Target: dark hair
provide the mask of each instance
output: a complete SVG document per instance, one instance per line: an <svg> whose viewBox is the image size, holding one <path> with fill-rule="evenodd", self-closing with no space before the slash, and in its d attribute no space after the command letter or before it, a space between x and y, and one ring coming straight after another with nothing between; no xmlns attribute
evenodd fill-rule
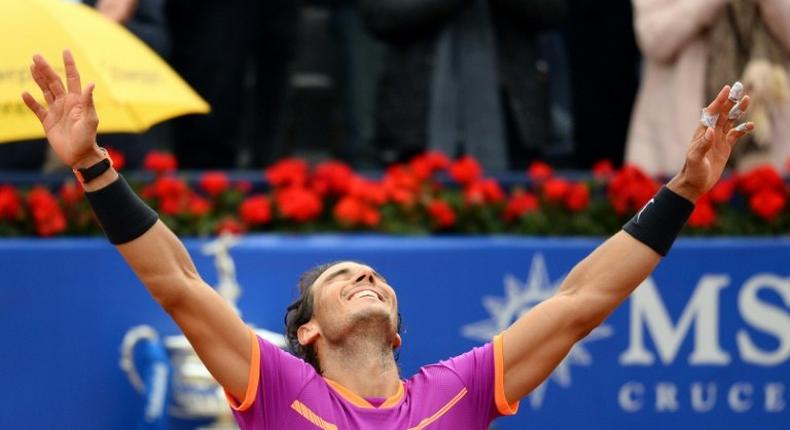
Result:
<svg viewBox="0 0 790 430"><path fill-rule="evenodd" d="M286 340L288 348L293 354L313 366L320 375L322 372L317 354L313 345L300 345L297 334L299 327L310 321L313 315L314 305L314 301L312 287L313 283L328 269L345 261L335 261L316 266L303 273L300 277L298 283L299 296L287 307L284 319L286 330ZM401 316L398 312L397 331L400 335L401 329Z"/></svg>

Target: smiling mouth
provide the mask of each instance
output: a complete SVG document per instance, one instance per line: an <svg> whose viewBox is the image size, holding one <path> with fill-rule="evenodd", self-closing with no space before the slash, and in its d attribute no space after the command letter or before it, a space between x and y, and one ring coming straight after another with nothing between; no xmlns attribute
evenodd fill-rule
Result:
<svg viewBox="0 0 790 430"><path fill-rule="evenodd" d="M383 299L378 293L371 289L363 289L356 292L349 296L348 300L367 298L373 298L383 302Z"/></svg>

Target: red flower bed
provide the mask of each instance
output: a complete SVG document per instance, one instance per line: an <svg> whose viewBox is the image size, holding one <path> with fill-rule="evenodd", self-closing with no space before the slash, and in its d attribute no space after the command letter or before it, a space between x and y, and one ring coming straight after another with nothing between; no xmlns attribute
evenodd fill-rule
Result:
<svg viewBox="0 0 790 430"><path fill-rule="evenodd" d="M154 152L146 157L144 165L155 177L149 183L135 184L142 196L179 235L210 235L220 232L279 231L305 232L328 231L374 231L397 234L452 233L505 233L547 235L605 235L613 233L650 199L661 184L633 165L615 169L607 160L597 163L586 181L578 181L563 177L542 161L533 163L525 173L523 184L507 189L495 179L488 177L475 159L467 156L454 161L436 152L425 153L406 163L391 166L377 179L361 176L340 161L329 161L312 166L302 159L287 158L269 167L260 175L268 187L255 186L248 181L235 181L224 172L205 172L190 182L178 175L176 159L168 153ZM687 234L765 235L790 233L790 188L775 168L762 166L744 174L727 176L699 200L686 229ZM8 184L0 184L0 234L51 236L75 234L100 234L81 187L73 181L67 181L55 193L40 185L24 191ZM123 160L123 155L114 150L114 160Z"/></svg>

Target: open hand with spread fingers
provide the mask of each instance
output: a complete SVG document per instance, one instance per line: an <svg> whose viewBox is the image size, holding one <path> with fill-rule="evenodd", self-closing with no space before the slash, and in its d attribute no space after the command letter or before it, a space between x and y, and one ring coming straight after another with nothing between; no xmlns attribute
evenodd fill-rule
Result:
<svg viewBox="0 0 790 430"><path fill-rule="evenodd" d="M693 202L713 187L719 179L726 165L734 146L740 138L754 129L754 123L748 122L733 126L749 107L750 100L749 96L743 94L743 85L738 81L732 86L725 85L717 96L702 112L700 120L700 125L695 132L682 169L666 186L671 190Z"/></svg>
<svg viewBox="0 0 790 430"><path fill-rule="evenodd" d="M80 76L70 50L64 50L63 57L66 75L66 87L60 77L41 55L35 54L30 69L33 79L41 90L47 107L40 105L28 91L22 94L23 100L29 109L37 116L43 127L50 145L63 162L74 169L89 166L106 157L96 144L96 137L99 120L94 106L93 97L94 84L90 84L84 90L81 86Z"/></svg>

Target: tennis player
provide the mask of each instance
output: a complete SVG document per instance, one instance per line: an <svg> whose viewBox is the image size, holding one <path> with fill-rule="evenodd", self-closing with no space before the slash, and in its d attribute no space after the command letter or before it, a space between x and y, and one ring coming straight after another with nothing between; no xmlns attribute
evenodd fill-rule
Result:
<svg viewBox="0 0 790 430"><path fill-rule="evenodd" d="M385 278L366 265L347 261L321 266L306 272L300 281L300 296L288 309L286 317L287 334L293 356L257 337L215 291L202 280L183 245L112 167L106 152L97 145L96 133L99 120L93 102L94 84L83 88L71 53L64 51L65 83L40 54L35 56L30 70L48 106L41 105L28 93L23 94L24 102L42 123L50 144L62 161L73 168L104 231L157 302L172 316L216 380L223 386L241 429L361 429L394 430L486 429L494 417L516 413L519 400L543 382L574 345L600 323L648 276L671 246L694 207L694 202L718 181L736 141L754 128L751 122L732 127L750 103L740 84L725 87L704 110L681 170L622 229L574 267L555 295L526 313L489 343L458 356L423 368L409 379L401 379L393 352L401 346L397 296Z"/></svg>

